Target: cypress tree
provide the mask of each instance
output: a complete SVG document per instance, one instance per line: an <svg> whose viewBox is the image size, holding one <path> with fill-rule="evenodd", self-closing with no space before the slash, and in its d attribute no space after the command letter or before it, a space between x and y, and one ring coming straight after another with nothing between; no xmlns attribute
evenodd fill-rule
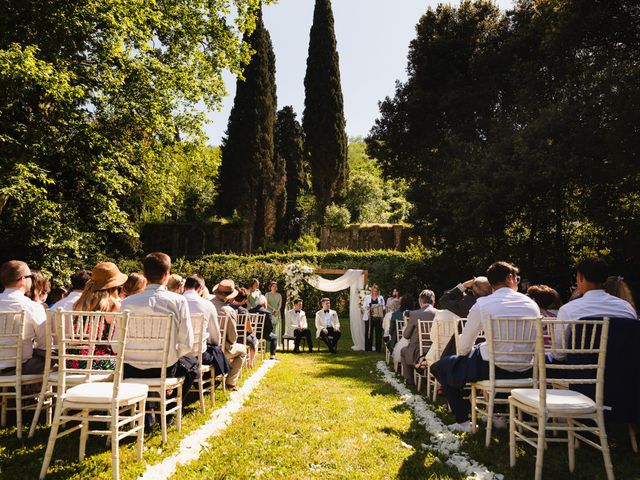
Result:
<svg viewBox="0 0 640 480"><path fill-rule="evenodd" d="M304 136L302 128L296 118L296 114L291 106L284 106L277 114L275 131L276 157L276 169L284 167L286 171L285 176L285 190L281 200L283 214L278 223L278 240L294 240L300 235L300 221L301 213L297 205L299 196L305 186L306 181L304 167Z"/></svg>
<svg viewBox="0 0 640 480"><path fill-rule="evenodd" d="M339 61L334 30L334 23L330 0L316 0L311 30L305 79L305 107L303 119L303 127L305 135L305 148L311 168L313 189L316 196L318 220L322 221L326 208L333 200L338 199L344 194L348 175L347 152L347 141L339 67Z"/></svg>
<svg viewBox="0 0 640 480"><path fill-rule="evenodd" d="M252 249L261 244L266 235L274 234L267 231L267 226L272 225L271 229L275 229L275 220L269 217L274 213L268 209L270 188L274 179L274 130L277 104L275 78L275 59L270 36L264 25L261 11L257 14L256 29L245 39L255 52L243 73L245 80L238 78L235 98L221 150L222 158L219 193L217 201L217 212L223 216L231 216L236 210L243 219L245 234L245 248Z"/></svg>

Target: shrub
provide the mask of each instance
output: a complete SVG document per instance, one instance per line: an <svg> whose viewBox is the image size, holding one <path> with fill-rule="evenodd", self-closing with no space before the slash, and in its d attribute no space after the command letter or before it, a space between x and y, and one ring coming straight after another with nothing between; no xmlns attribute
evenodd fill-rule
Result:
<svg viewBox="0 0 640 480"><path fill-rule="evenodd" d="M333 203L327 207L325 214L325 225L336 228L345 228L349 223L351 216L350 212L346 207L337 205Z"/></svg>

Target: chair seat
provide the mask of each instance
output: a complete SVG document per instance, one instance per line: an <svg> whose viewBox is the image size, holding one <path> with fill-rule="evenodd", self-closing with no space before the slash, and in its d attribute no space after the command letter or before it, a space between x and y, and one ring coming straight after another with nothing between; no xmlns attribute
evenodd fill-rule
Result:
<svg viewBox="0 0 640 480"><path fill-rule="evenodd" d="M104 404L110 405L113 397L113 388L114 384L111 382L99 382L97 383L87 383L75 386L68 390L65 398L65 402L74 403ZM140 383L121 383L119 388L118 399L119 402L126 402L148 396L148 385Z"/></svg>
<svg viewBox="0 0 640 480"><path fill-rule="evenodd" d="M83 374L66 374L66 383L69 384L76 385L84 383L88 383L87 380L87 376ZM111 381L113 378L113 373L106 373L102 374L95 374L91 375L91 382L98 382ZM58 372L51 372L49 375L48 380L50 384L58 384Z"/></svg>
<svg viewBox="0 0 640 480"><path fill-rule="evenodd" d="M31 375L21 375L22 384L36 383L42 381L43 375L41 374L33 374ZM17 375L7 375L5 376L0 376L0 386L11 386L15 385L17 379Z"/></svg>
<svg viewBox="0 0 640 480"><path fill-rule="evenodd" d="M160 377L156 378L133 378L125 379L124 383L128 384L129 383L144 384L150 387L159 387L163 386L162 381ZM164 387L175 387L184 382L184 377L167 377L165 382Z"/></svg>
<svg viewBox="0 0 640 480"><path fill-rule="evenodd" d="M530 378L521 378L519 379L496 379L495 384L497 388L509 388L507 387L522 388L529 387L533 386L533 380ZM481 380L483 381L472 382L475 386L484 389L491 389L491 384L490 380Z"/></svg>
<svg viewBox="0 0 640 480"><path fill-rule="evenodd" d="M596 412L596 403L588 397L578 392L567 390L548 389L546 399L547 405L547 409L549 413L559 412L563 413L584 414ZM511 397L525 405L535 408L539 408L539 389L513 389L511 392Z"/></svg>

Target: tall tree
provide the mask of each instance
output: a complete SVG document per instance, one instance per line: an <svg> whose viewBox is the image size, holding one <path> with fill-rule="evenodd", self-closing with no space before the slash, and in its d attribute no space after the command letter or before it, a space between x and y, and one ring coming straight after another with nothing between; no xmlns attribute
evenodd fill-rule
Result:
<svg viewBox="0 0 640 480"><path fill-rule="evenodd" d="M305 134L305 149L311 168L313 188L316 198L318 220L321 221L328 205L334 200L343 197L348 178L347 147L343 101L333 16L330 0L316 0L311 30L305 79L305 108L303 118L303 127Z"/></svg>
<svg viewBox="0 0 640 480"><path fill-rule="evenodd" d="M228 128L221 147L222 161L220 172L220 188L217 204L218 213L225 216L231 216L235 212L240 215L243 221L248 243L245 247L251 249L260 246L265 237L273 235L275 227L275 209L270 207L272 186L276 179L274 161L274 132L276 113L275 58L269 33L264 26L261 12L258 12L255 30L245 39L255 52L243 73L243 78L238 78L236 94L228 124Z"/></svg>
<svg viewBox="0 0 640 480"><path fill-rule="evenodd" d="M304 134L301 126L296 118L296 114L291 106L285 106L278 112L275 131L277 163L285 166L286 171L286 187L284 197L284 213L277 229L279 240L296 240L300 234L300 226L301 212L298 205L299 196L306 187L306 178L304 166Z"/></svg>

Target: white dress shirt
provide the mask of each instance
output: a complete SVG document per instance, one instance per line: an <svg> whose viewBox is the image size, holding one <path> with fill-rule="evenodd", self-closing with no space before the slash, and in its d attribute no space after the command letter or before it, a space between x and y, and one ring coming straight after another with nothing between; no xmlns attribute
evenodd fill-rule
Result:
<svg viewBox="0 0 640 480"><path fill-rule="evenodd" d="M193 329L189 309L186 298L176 293L168 291L166 287L158 284L150 284L141 292L124 299L121 305L120 311L129 310L133 315L156 314L173 314L174 323L170 333L171 335L167 367L175 364L181 356L192 352L194 341ZM135 360L127 359L127 363L139 369L153 368L143 364L136 365ZM162 359L159 355L157 361L161 363ZM145 360L156 360L156 358L145 358Z"/></svg>
<svg viewBox="0 0 640 480"><path fill-rule="evenodd" d="M559 310L557 316L558 320L575 320L587 317L631 318L638 319L637 314L635 310L627 301L611 295L600 289L585 292L582 297L571 301L562 306Z"/></svg>
<svg viewBox="0 0 640 480"><path fill-rule="evenodd" d="M209 334L202 339L202 352L206 351L207 343L214 345L219 345L220 335L220 330L217 312L213 304L203 298L193 289L188 289L183 295L187 300L189 308L191 314L203 314L205 327L205 331Z"/></svg>
<svg viewBox="0 0 640 480"><path fill-rule="evenodd" d="M497 317L540 317L540 310L538 306L531 298L508 287L504 287L494 291L491 295L479 298L469 311L465 327L459 338L459 354L466 354L470 352L480 331L485 330L490 316ZM482 357L485 361L489 360L487 343L480 343L480 350ZM514 344L511 350L505 345L500 346L502 351L517 351L518 348L522 348L522 344ZM514 361L511 357L507 356L503 358L497 354L496 361ZM512 371L526 371L527 367L514 367Z"/></svg>
<svg viewBox="0 0 640 480"><path fill-rule="evenodd" d="M70 311L74 310L73 306L81 296L82 291L78 290L74 290L68 294L68 295L57 302L50 307L50 310L55 311L60 308L64 311Z"/></svg>
<svg viewBox="0 0 640 480"><path fill-rule="evenodd" d="M25 311L25 319L24 338L22 356L23 363L32 358L34 346L41 349L45 349L47 340L46 335L46 313L42 304L33 301L24 295L23 291L19 289L7 288L4 292L0 293L0 311L5 312L14 312ZM0 360L0 369L17 366L15 360ZM11 354L9 350L4 350L0 349L0 356L7 356ZM15 355L15 349L12 354Z"/></svg>

